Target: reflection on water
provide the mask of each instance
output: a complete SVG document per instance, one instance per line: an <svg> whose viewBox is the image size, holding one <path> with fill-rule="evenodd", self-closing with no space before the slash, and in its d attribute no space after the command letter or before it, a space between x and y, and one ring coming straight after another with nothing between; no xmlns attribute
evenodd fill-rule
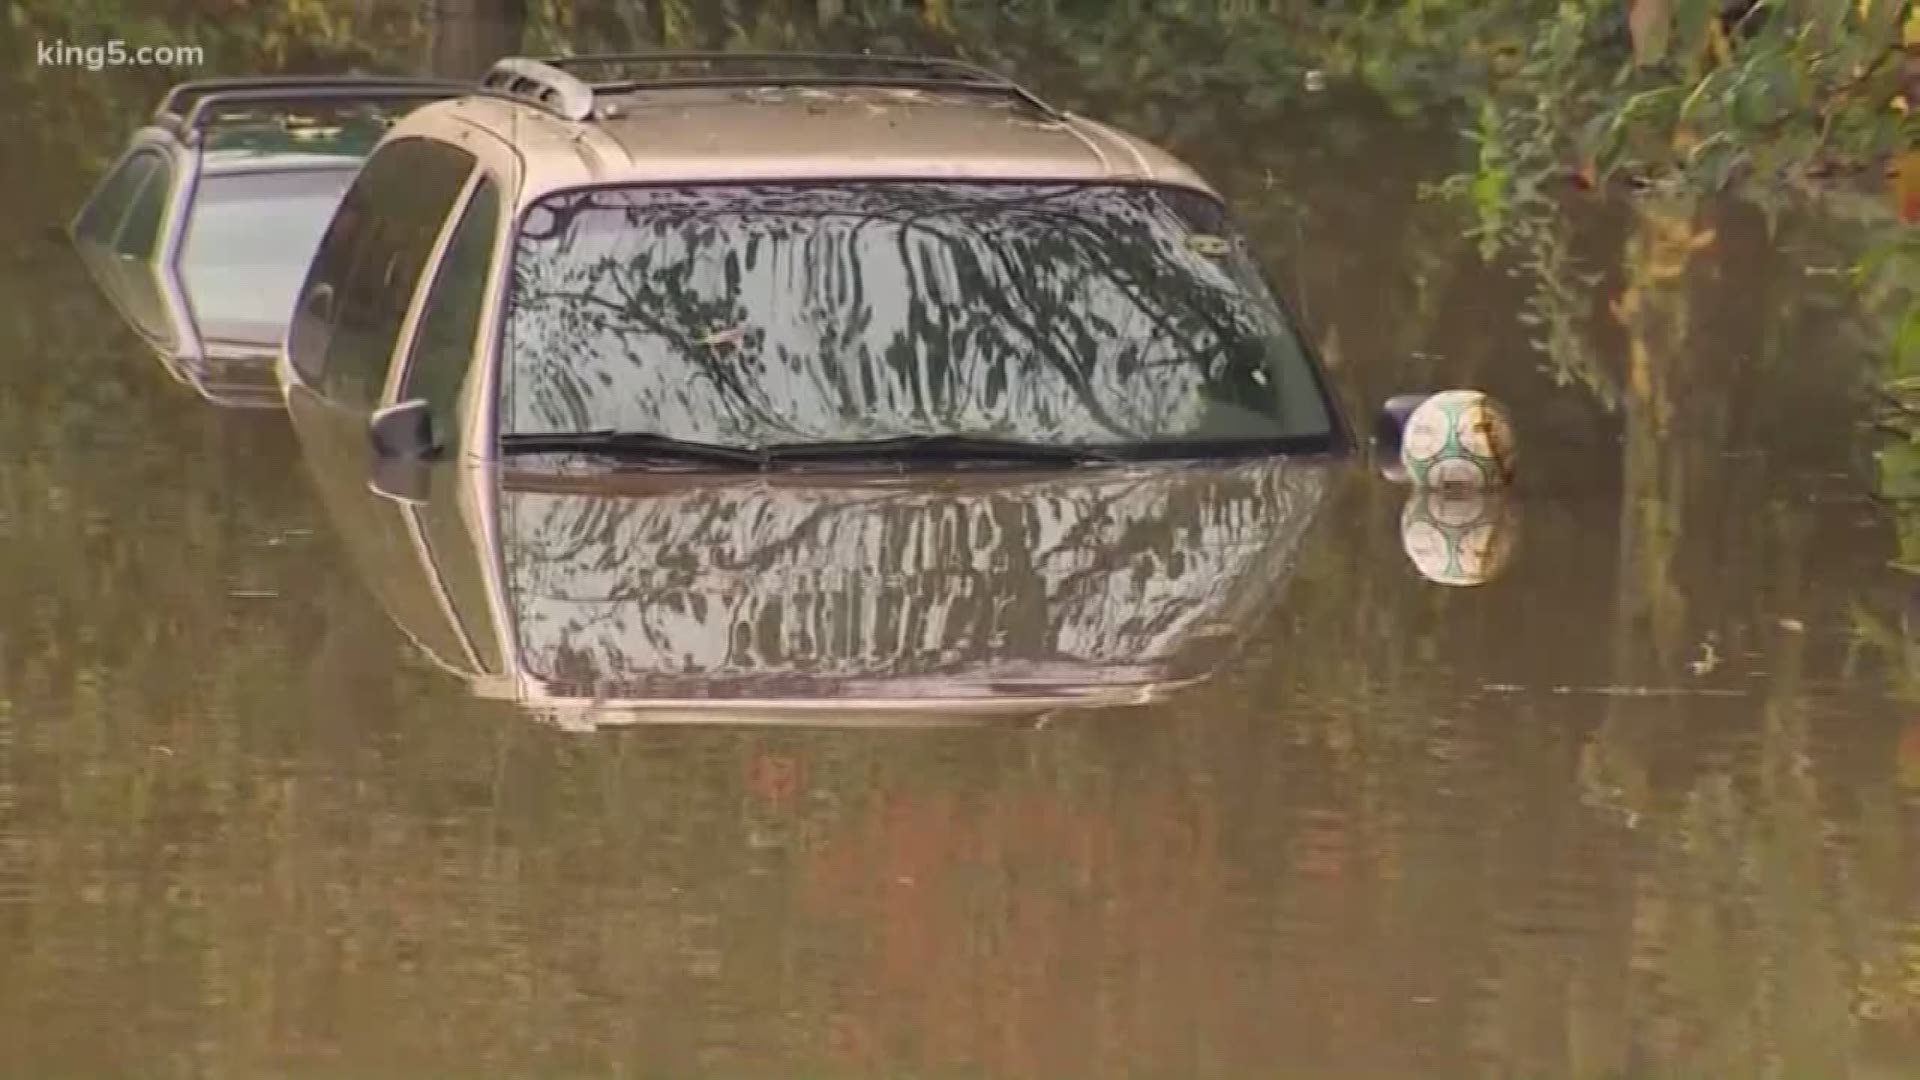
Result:
<svg viewBox="0 0 1920 1080"><path fill-rule="evenodd" d="M1069 688L1179 681L1206 674L1218 651L1272 604L1325 491L1325 465L1260 461L1216 470L1174 466L1087 470L1029 478L929 478L923 482L696 482L656 495L519 490L509 479L498 510L507 599L519 657L533 676L599 697L643 699L661 694L721 698L749 696L805 697L981 697L1010 686Z"/></svg>
<svg viewBox="0 0 1920 1080"><path fill-rule="evenodd" d="M1502 575L1519 549L1520 502L1504 489L1470 488L1417 488L1409 490L1400 521L1402 545L1410 561L1425 579L1440 584L1459 586L1483 585Z"/></svg>
<svg viewBox="0 0 1920 1080"><path fill-rule="evenodd" d="M1859 494L1842 299L1799 271L1826 243L1817 222L1761 220L1713 205L1581 208L1572 239L1605 275L1577 324L1623 407L1608 415L1527 351L1519 285L1478 266L1412 186L1445 166L1381 120L1335 151L1290 152L1289 128L1215 168L1243 197L1273 266L1335 349L1350 401L1440 381L1483 384L1514 406L1527 453L1525 544L1500 578L1474 589L1425 582L1402 551L1403 492L1349 469L1241 659L1185 696L1141 711L1064 718L1034 733L641 729L573 738L529 723L423 661L359 583L274 418L218 414L165 384L93 298L78 267L31 233L80 182L32 181L33 210L5 217L0 422L0 1041L5 1075L1312 1076L1911 1077L1920 1054L1920 758L1905 580L1889 569L1891 531Z"/></svg>

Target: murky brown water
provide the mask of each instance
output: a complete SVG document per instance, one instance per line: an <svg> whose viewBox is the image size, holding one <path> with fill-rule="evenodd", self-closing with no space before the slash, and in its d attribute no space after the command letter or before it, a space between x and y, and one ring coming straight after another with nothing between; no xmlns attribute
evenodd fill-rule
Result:
<svg viewBox="0 0 1920 1080"><path fill-rule="evenodd" d="M1854 391L1865 346L1834 280L1801 269L1834 260L1830 225L1678 203L1577 207L1567 241L1602 276L1552 360L1529 349L1524 282L1480 266L1452 211L1414 199L1415 181L1446 172L1451 150L1358 107L1240 143L1187 148L1231 186L1359 408L1397 389L1481 384L1514 406L1526 440L1522 546L1508 575L1476 590L1422 581L1399 548L1400 491L1353 470L1316 526L1291 589L1240 662L1164 707L1063 717L1040 729L919 732L649 729L569 736L477 699L413 653L348 568L278 417L217 412L167 381L41 227L65 213L90 176L10 168L0 337L0 1073L9 1076L749 1076L1920 1077L1920 662L1901 626L1916 585L1888 567L1894 539L1866 491Z"/></svg>

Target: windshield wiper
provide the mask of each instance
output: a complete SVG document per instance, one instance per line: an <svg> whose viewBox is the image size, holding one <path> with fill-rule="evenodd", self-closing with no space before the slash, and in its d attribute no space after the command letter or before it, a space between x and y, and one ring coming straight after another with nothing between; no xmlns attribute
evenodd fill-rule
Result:
<svg viewBox="0 0 1920 1080"><path fill-rule="evenodd" d="M762 469L767 464L767 455L754 449L730 447L684 440L653 433L599 430L567 433L522 433L503 435L499 441L502 456L548 453L586 453L624 460L674 461L734 469Z"/></svg>
<svg viewBox="0 0 1920 1080"><path fill-rule="evenodd" d="M764 448L767 461L775 465L872 459L896 462L999 462L1076 465L1112 463L1127 460L1112 452L1098 448L1039 443L966 435L912 435L880 439L772 445Z"/></svg>
<svg viewBox="0 0 1920 1080"><path fill-rule="evenodd" d="M627 461L667 461L738 470L760 470L797 465L873 461L900 463L955 463L988 462L1053 465L1107 464L1128 460L1110 450L961 435L917 435L878 439L768 445L760 448L734 447L684 440L653 433L601 430L569 433L523 433L504 435L499 442L502 456L550 453L585 453Z"/></svg>

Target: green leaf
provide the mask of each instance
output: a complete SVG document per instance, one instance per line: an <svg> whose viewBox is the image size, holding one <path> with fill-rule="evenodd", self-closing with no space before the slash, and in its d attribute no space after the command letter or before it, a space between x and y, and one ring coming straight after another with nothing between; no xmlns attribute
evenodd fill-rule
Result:
<svg viewBox="0 0 1920 1080"><path fill-rule="evenodd" d="M1895 334L1892 351L1893 375L1896 379L1920 374L1920 305L1909 307Z"/></svg>
<svg viewBox="0 0 1920 1080"><path fill-rule="evenodd" d="M1897 501L1920 500L1920 446L1912 442L1900 442L1882 448L1875 454L1878 473L1876 490L1884 498Z"/></svg>
<svg viewBox="0 0 1920 1080"><path fill-rule="evenodd" d="M1677 48L1682 60L1691 63L1701 56L1707 45L1708 36L1716 21L1720 0L1673 0L1674 14L1673 18L1677 31Z"/></svg>

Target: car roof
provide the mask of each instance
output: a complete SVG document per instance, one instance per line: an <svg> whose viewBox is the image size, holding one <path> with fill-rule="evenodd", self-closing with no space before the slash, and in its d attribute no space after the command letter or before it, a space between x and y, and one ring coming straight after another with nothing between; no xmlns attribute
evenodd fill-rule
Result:
<svg viewBox="0 0 1920 1080"><path fill-rule="evenodd" d="M535 61L510 59L494 70L547 72L555 81L530 91L503 89L492 75L472 95L423 107L399 122L389 137L456 138L459 127L480 128L512 146L526 164L523 204L557 189L587 185L658 182L895 179L1166 183L1215 194L1210 186L1182 161L1144 140L1086 118L1053 110L1011 83L846 75L819 80L737 77L588 84ZM570 110L554 103L561 92L584 95L584 103Z"/></svg>
<svg viewBox="0 0 1920 1080"><path fill-rule="evenodd" d="M198 156L200 169L211 174L308 169L357 169L400 113L424 101L459 96L470 87L452 81L378 76L281 76L199 80L176 84L167 91L146 125L135 135L135 142L170 146Z"/></svg>

